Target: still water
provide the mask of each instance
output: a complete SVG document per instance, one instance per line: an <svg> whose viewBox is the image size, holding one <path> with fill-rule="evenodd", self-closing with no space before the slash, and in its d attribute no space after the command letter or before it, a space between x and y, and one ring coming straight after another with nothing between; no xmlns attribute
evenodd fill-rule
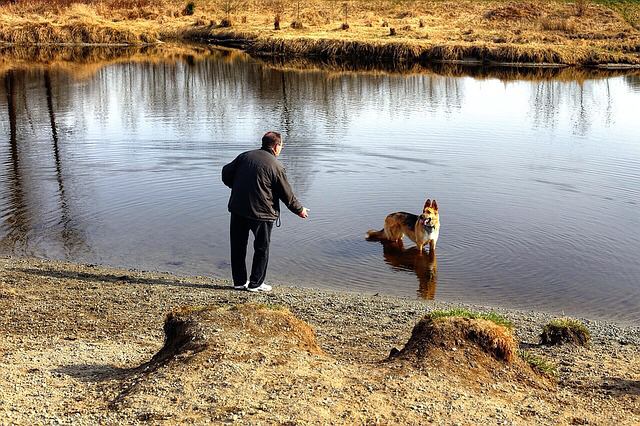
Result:
<svg viewBox="0 0 640 426"><path fill-rule="evenodd" d="M227 189L220 181L221 167L241 152L257 147L264 130L281 130L286 142L281 159L299 199L312 210L308 221L283 210L282 228L274 228L268 281L305 286L532 309L636 323L640 318L640 78L636 75L573 79L448 76L431 72L403 74L276 68L238 53L215 52L208 56L124 61L86 69L29 67L0 73L0 254L24 255L229 278ZM368 228L381 229L385 215L395 211L419 212L427 197L439 201L442 225L436 258L418 255L408 240L403 251L363 239Z"/></svg>

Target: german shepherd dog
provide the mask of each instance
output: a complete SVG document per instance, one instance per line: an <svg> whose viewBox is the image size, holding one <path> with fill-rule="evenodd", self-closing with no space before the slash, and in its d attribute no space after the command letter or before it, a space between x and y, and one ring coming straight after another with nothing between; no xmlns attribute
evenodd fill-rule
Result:
<svg viewBox="0 0 640 426"><path fill-rule="evenodd" d="M411 240L415 242L420 253L422 253L424 246L429 243L429 253L435 253L436 244L438 239L440 226L437 201L428 199L424 206L422 214L418 215L404 212L397 212L389 214L385 219L384 227L381 231L369 230L366 236L368 240L383 240L400 242L405 234Z"/></svg>

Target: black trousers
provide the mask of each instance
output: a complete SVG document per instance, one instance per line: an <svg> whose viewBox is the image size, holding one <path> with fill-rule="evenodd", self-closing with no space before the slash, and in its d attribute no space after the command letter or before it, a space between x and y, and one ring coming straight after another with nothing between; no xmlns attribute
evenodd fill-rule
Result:
<svg viewBox="0 0 640 426"><path fill-rule="evenodd" d="M250 230L254 236L254 252L250 278L249 276L250 287L256 287L262 284L265 280L268 261L270 240L273 222L249 219L232 213L230 223L231 260L232 274L234 285L237 286L244 285L247 280L246 257L249 233Z"/></svg>

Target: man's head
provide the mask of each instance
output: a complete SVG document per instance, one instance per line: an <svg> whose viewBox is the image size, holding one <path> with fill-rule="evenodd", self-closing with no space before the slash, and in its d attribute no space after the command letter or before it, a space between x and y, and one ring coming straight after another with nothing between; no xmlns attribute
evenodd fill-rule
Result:
<svg viewBox="0 0 640 426"><path fill-rule="evenodd" d="M281 134L277 132L270 131L265 133L262 139L262 148L271 150L274 154L278 157L282 149L283 144Z"/></svg>

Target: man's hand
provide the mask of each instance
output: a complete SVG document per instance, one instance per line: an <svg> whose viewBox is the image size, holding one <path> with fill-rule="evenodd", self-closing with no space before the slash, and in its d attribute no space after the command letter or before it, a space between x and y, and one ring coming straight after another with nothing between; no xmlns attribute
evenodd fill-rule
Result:
<svg viewBox="0 0 640 426"><path fill-rule="evenodd" d="M297 214L302 218L307 218L308 216L309 209L305 207L303 207L301 211Z"/></svg>

